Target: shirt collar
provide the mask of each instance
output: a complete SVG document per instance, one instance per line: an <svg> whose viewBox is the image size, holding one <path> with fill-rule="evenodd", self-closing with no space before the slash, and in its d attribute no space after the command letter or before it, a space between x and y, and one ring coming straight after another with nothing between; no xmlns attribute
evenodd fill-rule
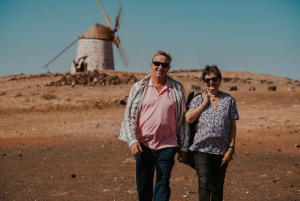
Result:
<svg viewBox="0 0 300 201"><path fill-rule="evenodd" d="M168 88L172 88L172 85L168 78L167 77L166 85L164 85ZM151 76L148 83L149 88L150 87L154 87L153 80L152 82Z"/></svg>

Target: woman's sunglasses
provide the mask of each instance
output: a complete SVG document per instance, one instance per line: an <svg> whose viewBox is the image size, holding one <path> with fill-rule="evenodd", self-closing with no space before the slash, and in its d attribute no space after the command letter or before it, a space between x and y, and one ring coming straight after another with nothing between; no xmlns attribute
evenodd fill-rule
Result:
<svg viewBox="0 0 300 201"><path fill-rule="evenodd" d="M158 67L161 65L164 69L165 68L169 67L170 64L168 63L164 63L156 61L152 61L153 64Z"/></svg>
<svg viewBox="0 0 300 201"><path fill-rule="evenodd" d="M212 78L206 78L205 77L204 82L209 83L211 82L209 81L216 82L217 82L219 78L218 77L214 77Z"/></svg>

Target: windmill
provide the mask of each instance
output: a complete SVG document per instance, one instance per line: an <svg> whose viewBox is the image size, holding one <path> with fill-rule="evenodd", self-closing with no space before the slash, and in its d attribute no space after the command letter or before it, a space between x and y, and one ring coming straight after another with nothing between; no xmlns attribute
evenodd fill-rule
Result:
<svg viewBox="0 0 300 201"><path fill-rule="evenodd" d="M66 48L62 51L43 67L49 71L48 65L51 63L61 55L74 44L78 41L77 45L77 49L76 62L74 59L71 65L71 73L86 71L101 70L114 70L113 44L116 45L120 54L122 62L125 68L128 64L128 58L121 46L121 40L116 34L120 27L120 19L122 11L122 6L120 5L118 13L115 19L115 25L113 29L109 18L106 14L99 0L96 0L98 6L100 10L104 17L108 27L101 25L97 23L88 29L84 34L79 37Z"/></svg>
<svg viewBox="0 0 300 201"><path fill-rule="evenodd" d="M115 44L120 54L122 63L126 67L128 64L128 59L124 51L121 46L121 40L116 34L120 27L120 18L122 11L122 6L120 6L119 10L115 19L115 25L116 26L112 27L110 19L105 12L104 9L99 0L96 0L98 6L101 12L104 17L108 27L100 24L95 24L87 30L84 34L79 37L77 45L77 50L76 61L78 62L73 61L71 68L71 72L85 71L102 70L114 70L113 44Z"/></svg>

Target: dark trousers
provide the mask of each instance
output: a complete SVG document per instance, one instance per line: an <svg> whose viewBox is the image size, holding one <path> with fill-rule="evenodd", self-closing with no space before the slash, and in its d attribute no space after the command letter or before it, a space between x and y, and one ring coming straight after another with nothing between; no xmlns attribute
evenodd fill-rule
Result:
<svg viewBox="0 0 300 201"><path fill-rule="evenodd" d="M198 176L198 187L199 201L222 201L223 199L223 187L227 165L228 164L221 166L223 155L216 155L203 153L199 152L195 152L194 154L194 158L195 162L196 172Z"/></svg>
<svg viewBox="0 0 300 201"><path fill-rule="evenodd" d="M174 157L178 149L177 147L158 149L160 150L153 150L143 145L142 146L143 152L139 155L135 156L136 162L136 179L138 195L139 201L152 201L152 197L154 201L168 201L170 197L171 191L169 184L170 176L171 178L171 173L174 163ZM156 180L154 190L153 194L153 187L154 173L156 169Z"/></svg>

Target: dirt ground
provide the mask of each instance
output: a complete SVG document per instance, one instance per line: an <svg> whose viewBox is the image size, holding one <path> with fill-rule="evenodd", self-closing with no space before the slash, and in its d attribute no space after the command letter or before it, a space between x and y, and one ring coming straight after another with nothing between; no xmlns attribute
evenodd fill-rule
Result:
<svg viewBox="0 0 300 201"><path fill-rule="evenodd" d="M59 201L73 200L130 201L137 200L135 180L135 162L126 143L118 139L118 135L125 108L119 101L128 95L131 85L95 86L44 86L49 83L60 79L62 74L53 74L45 76L19 75L0 78L0 201ZM254 80L250 83L239 81L221 83L221 90L231 94L236 98L240 119L237 123L237 132L236 155L227 170L224 192L224 201L296 201L300 200L300 89L299 82L294 82L289 79L246 72L224 72L222 77L239 78L250 78ZM171 201L197 200L197 178L194 171L188 167L176 161L172 174L171 183ZM172 76L184 84L187 94L191 91L191 85L205 86L199 81L200 72L173 72ZM271 85L277 85L277 91L271 91L267 89ZM238 90L229 92L229 86L237 86ZM147 74L135 73L136 77L141 78ZM248 87L255 87L256 91L250 91Z"/></svg>

